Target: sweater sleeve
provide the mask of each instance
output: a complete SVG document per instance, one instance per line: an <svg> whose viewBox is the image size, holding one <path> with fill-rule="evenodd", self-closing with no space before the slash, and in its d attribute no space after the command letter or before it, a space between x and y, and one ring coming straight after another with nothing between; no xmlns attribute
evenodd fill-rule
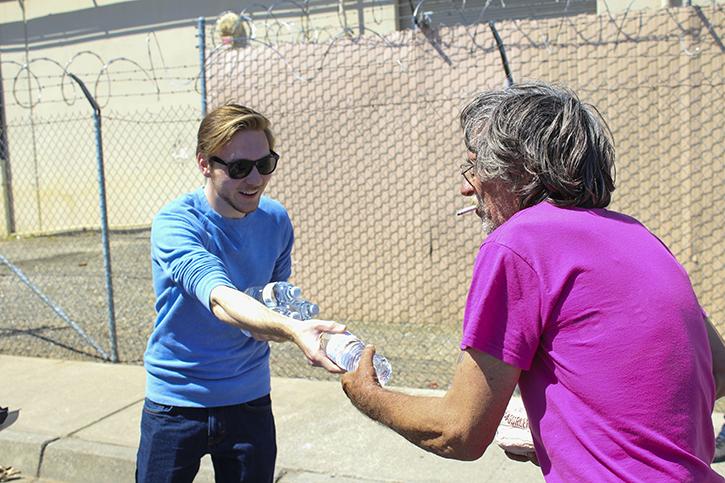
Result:
<svg viewBox="0 0 725 483"><path fill-rule="evenodd" d="M196 297L210 311L209 299L212 289L221 285L234 287L220 259L207 249L209 235L197 219L184 212L162 211L153 219L151 234L151 243L152 259L173 284L177 285L185 292Z"/></svg>
<svg viewBox="0 0 725 483"><path fill-rule="evenodd" d="M292 259L291 254L294 242L294 231L291 221L285 211L284 218L284 222L283 226L284 234L282 238L282 249L280 254L275 263L272 277L272 281L287 281L291 275L292 267Z"/></svg>

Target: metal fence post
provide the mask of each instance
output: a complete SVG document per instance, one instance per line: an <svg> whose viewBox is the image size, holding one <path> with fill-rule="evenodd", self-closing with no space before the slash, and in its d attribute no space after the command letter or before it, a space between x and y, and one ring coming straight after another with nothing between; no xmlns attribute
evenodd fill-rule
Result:
<svg viewBox="0 0 725 483"><path fill-rule="evenodd" d="M200 80L201 110L202 117L206 116L207 110L207 97L205 67L206 62L205 49L205 17L199 17L198 20L197 30L200 67L200 71L199 76Z"/></svg>
<svg viewBox="0 0 725 483"><path fill-rule="evenodd" d="M96 138L96 150L99 192L99 203L101 218L101 228L103 249L105 277L107 293L109 334L111 349L111 362L118 362L118 356L112 279L112 274L108 233L108 226L106 200L104 166L103 157L101 123L101 113L100 108L84 84L78 77L71 73L67 74L79 85L94 111L94 122Z"/></svg>
<svg viewBox="0 0 725 483"><path fill-rule="evenodd" d="M15 231L12 189L12 185L11 168L9 158L9 150L7 134L7 126L6 121L2 71L0 65L0 188L4 210L4 222L3 233L7 236L11 234Z"/></svg>

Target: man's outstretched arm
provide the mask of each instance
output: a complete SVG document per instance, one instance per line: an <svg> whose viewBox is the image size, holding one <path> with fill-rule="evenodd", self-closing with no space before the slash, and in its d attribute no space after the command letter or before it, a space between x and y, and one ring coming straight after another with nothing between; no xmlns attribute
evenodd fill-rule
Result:
<svg viewBox="0 0 725 483"><path fill-rule="evenodd" d="M210 296L210 307L215 316L222 321L247 331L257 340L280 342L294 342L304 354L311 365L323 367L330 372L339 373L344 372L328 358L321 346L321 337L324 332L339 333L345 331L345 326L334 321L314 320L297 320L287 317L268 308L243 292L227 286L220 285L212 289Z"/></svg>
<svg viewBox="0 0 725 483"><path fill-rule="evenodd" d="M363 354L358 370L342 376L343 389L354 405L367 416L389 427L417 446L443 457L462 460L474 460L479 458L493 440L495 432L519 378L520 370L484 353L470 348L464 351L457 367L451 387L443 397L425 397L408 395L384 389L378 384L372 364L373 348L368 346Z"/></svg>

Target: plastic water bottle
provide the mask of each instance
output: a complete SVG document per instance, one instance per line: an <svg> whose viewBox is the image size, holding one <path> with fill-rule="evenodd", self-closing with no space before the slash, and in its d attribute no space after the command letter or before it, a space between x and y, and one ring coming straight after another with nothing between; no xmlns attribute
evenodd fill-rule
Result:
<svg viewBox="0 0 725 483"><path fill-rule="evenodd" d="M325 346L325 350L328 357L337 365L347 371L353 371L357 369L365 344L358 338L349 332L338 334L330 334ZM392 367L386 358L376 353L373 359L373 364L379 381L381 385L386 385L392 376Z"/></svg>
<svg viewBox="0 0 725 483"><path fill-rule="evenodd" d="M300 312L296 310L291 306L276 306L273 310L281 314L294 319L299 320L305 320L305 318Z"/></svg>
<svg viewBox="0 0 725 483"><path fill-rule="evenodd" d="M319 306L316 304L307 300L296 300L286 306L286 308L292 311L299 313L303 320L313 319L320 313Z"/></svg>
<svg viewBox="0 0 725 483"><path fill-rule="evenodd" d="M277 305L285 305L301 298L301 289L298 287L288 282L273 282L264 286L262 290L262 295L263 303L269 307L273 307Z"/></svg>
<svg viewBox="0 0 725 483"><path fill-rule="evenodd" d="M288 282L272 282L264 286L250 287L243 292L252 297L269 308L283 314L299 320L306 320L316 317L319 313L319 306L313 302L301 298L301 289L298 287Z"/></svg>
<svg viewBox="0 0 725 483"><path fill-rule="evenodd" d="M307 301L301 299L301 289L298 287L288 282L271 282L263 286L249 287L243 292L273 310L286 316L299 320L305 320L313 317L319 313L319 307L311 302ZM242 328L241 330L246 336L251 337L251 334Z"/></svg>
<svg viewBox="0 0 725 483"><path fill-rule="evenodd" d="M278 306L293 303L301 299L301 289L298 287L288 282L271 282L263 286L257 286L248 288L243 292L272 309Z"/></svg>
<svg viewBox="0 0 725 483"><path fill-rule="evenodd" d="M259 302L271 308L273 308L266 304L263 298L262 294L264 286L256 286L254 287L250 287L245 290L244 289L244 293L250 296L255 299Z"/></svg>

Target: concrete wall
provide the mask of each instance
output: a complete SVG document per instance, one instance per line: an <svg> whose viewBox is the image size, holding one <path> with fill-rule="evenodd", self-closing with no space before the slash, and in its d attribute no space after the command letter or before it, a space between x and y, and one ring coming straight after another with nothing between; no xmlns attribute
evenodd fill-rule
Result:
<svg viewBox="0 0 725 483"><path fill-rule="evenodd" d="M346 1L342 10L336 0L313 0L305 12L292 2L281 2L273 8L263 3L249 1L105 0L0 2L0 54L10 157L11 204L5 196L0 196L2 222L13 216L13 223L0 223L0 235L7 235L10 227L19 233L42 232L97 225L99 217L95 142L91 106L65 71L75 73L86 85L102 109L105 165L109 182L109 209L116 226L149 223L151 211L179 190L187 189L199 183L193 164L194 133L201 109L197 18L207 17L207 47L211 53L221 40L214 30L216 17L225 11L244 12L253 19L253 28L260 42L274 44L301 40L327 42L345 28L351 31L385 34L395 29L395 12L392 1ZM132 187L147 165L165 165L175 176L167 183L171 188L141 194ZM168 122L162 132L149 128L161 120ZM252 24L244 24L251 33Z"/></svg>
<svg viewBox="0 0 725 483"><path fill-rule="evenodd" d="M0 3L0 52L2 56L8 117L16 118L17 101L24 105L35 103L42 97L33 114L39 115L67 110L65 103L57 104L65 97L72 97L72 88L65 78L63 86L52 85L45 76L51 76L54 85L60 82L61 66L76 73L98 93L100 101L113 108L128 109L167 105L198 105L198 93L193 89L198 71L196 24L199 17L208 17L211 31L217 16L225 11L245 12L254 19L258 37L269 42L298 40L303 29L307 36L316 36L323 40L337 33L345 26L354 30L373 28L383 34L395 29L395 13L390 1L347 1L345 10L340 12L337 1L319 0L311 2L309 12L302 11L291 2L283 2L272 10L265 9L263 2L211 0L202 2L167 0L68 0L61 2L49 0L32 1ZM29 64L39 83L22 72L16 84L14 80L19 68L18 64ZM113 79L109 92L106 73ZM41 92L38 83L46 86ZM107 70L102 68L112 60Z"/></svg>

